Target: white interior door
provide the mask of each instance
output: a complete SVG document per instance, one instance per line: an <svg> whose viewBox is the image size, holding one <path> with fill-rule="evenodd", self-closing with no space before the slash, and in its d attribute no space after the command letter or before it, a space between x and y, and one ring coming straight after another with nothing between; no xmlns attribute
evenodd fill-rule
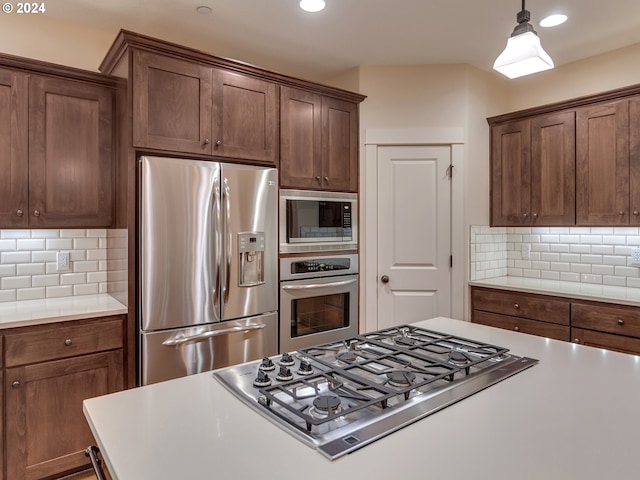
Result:
<svg viewBox="0 0 640 480"><path fill-rule="evenodd" d="M439 316L451 316L451 182L449 177L451 161L451 148L447 146L380 146L378 150L377 160L378 166L378 329Z"/></svg>

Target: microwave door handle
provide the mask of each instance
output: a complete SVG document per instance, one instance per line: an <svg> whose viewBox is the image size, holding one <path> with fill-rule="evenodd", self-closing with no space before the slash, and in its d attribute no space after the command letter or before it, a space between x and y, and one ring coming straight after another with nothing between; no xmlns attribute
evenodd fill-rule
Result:
<svg viewBox="0 0 640 480"><path fill-rule="evenodd" d="M213 338L234 333L246 333L252 331L264 329L267 324L251 324L244 326L235 326L219 330L210 331L190 336L174 338L170 338L162 343L163 346L177 346L185 344L206 341L211 338Z"/></svg>
<svg viewBox="0 0 640 480"><path fill-rule="evenodd" d="M227 179L225 177L224 182L223 196L225 203L225 215L224 230L226 238L226 257L225 261L226 265L225 278L225 282L223 286L223 304L228 305L229 295L232 249L232 233L230 227L231 216L230 207L230 191Z"/></svg>
<svg viewBox="0 0 640 480"><path fill-rule="evenodd" d="M355 279L349 279L351 280L346 280L334 282L318 284L296 285L286 285L282 286L282 290L302 290L317 289L334 287L338 287L352 284L358 281Z"/></svg>

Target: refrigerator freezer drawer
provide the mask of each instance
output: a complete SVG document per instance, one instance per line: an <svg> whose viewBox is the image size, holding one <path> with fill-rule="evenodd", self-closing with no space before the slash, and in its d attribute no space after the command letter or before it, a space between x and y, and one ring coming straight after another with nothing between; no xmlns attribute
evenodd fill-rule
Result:
<svg viewBox="0 0 640 480"><path fill-rule="evenodd" d="M141 333L141 384L145 385L245 362L277 354L277 342L278 320L277 312L271 313L239 320L228 321L212 325L208 325L155 332Z"/></svg>

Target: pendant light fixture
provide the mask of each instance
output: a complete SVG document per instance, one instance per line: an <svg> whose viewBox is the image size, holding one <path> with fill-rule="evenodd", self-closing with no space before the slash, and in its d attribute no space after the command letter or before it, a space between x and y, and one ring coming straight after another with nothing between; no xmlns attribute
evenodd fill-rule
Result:
<svg viewBox="0 0 640 480"><path fill-rule="evenodd" d="M505 50L499 55L494 64L493 68L504 75L511 79L530 74L554 68L553 60L543 49L536 31L530 23L530 12L525 9L525 0L522 0L522 9L517 15L517 20L518 24L514 29L508 41Z"/></svg>

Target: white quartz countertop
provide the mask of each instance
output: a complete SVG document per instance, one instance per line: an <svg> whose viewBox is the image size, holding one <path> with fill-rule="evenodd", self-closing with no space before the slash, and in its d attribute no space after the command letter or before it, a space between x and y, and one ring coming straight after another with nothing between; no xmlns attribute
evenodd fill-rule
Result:
<svg viewBox="0 0 640 480"><path fill-rule="evenodd" d="M634 288L575 282L539 279L510 276L503 276L489 279L470 281L469 285L476 286L558 296L594 301L598 301L636 306L640 306L640 288Z"/></svg>
<svg viewBox="0 0 640 480"><path fill-rule="evenodd" d="M0 329L41 324L78 319L127 313L127 308L117 300L108 294L88 295L8 302L0 302Z"/></svg>
<svg viewBox="0 0 640 480"><path fill-rule="evenodd" d="M275 425L229 393L209 372L87 400L83 403L85 414L114 480L133 480L255 478L287 480L341 478L385 479L392 478L434 479L447 478L473 479L568 480L637 479L640 467L637 447L640 441L640 358L445 318L437 318L418 323L423 327L508 347L514 354L540 359L539 364L341 458L331 461Z"/></svg>

